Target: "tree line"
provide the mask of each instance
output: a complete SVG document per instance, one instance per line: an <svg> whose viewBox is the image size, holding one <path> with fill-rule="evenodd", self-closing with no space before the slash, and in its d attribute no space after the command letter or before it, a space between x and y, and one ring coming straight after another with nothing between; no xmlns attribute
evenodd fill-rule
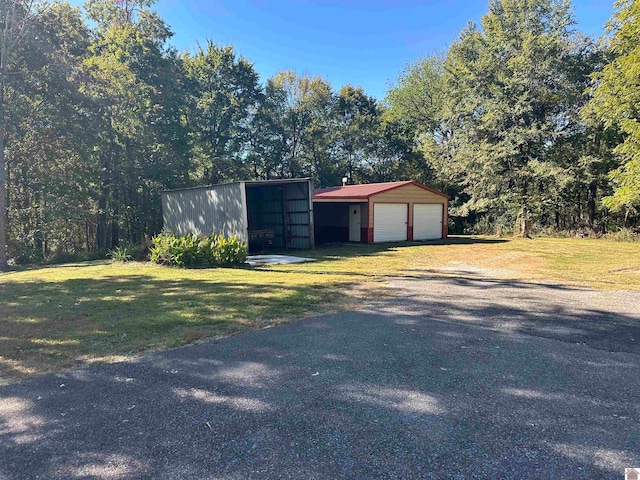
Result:
<svg viewBox="0 0 640 480"><path fill-rule="evenodd" d="M248 179L267 179L308 176L319 186L338 185L346 175L352 183L413 179L439 188L450 194L456 227L488 231L517 229L527 235L531 228L565 230L584 225L597 230L637 225L640 200L640 131L638 127L639 1L621 1L610 23L611 39L596 41L574 31L570 3L557 0L492 0L480 27L470 24L446 52L410 64L382 102L350 84L336 89L325 79L285 70L262 82L252 63L229 47L206 41L190 52L179 52L170 45L171 29L153 9L154 0L89 0L82 9L60 2L0 0L0 213L0 269L6 269L7 257L17 262L36 262L79 252L104 251L126 242L136 243L162 229L160 190Z"/></svg>
<svg viewBox="0 0 640 480"><path fill-rule="evenodd" d="M434 181L454 197L451 215L478 232L506 231L528 236L532 230L556 232L582 228L595 232L637 225L640 192L640 0L622 0L615 4L616 11L607 26L608 37L597 40L584 35L575 29L571 3L566 0L492 0L480 26L469 24L444 54L429 56L407 67L387 96L394 118L409 123L414 131L417 148L431 169Z"/></svg>
<svg viewBox="0 0 640 480"><path fill-rule="evenodd" d="M89 0L81 10L64 2L28 4L20 1L0 0L0 16L6 26L2 45L10 45L1 82L4 134L3 196L6 200L6 230L10 257L21 262L38 261L52 255L86 251L104 251L124 242L138 242L162 229L160 190L249 179L310 176L318 186L338 185L347 172L354 181L386 181L403 175L402 167L413 155L413 137L398 123L386 120L384 106L359 88L347 85L336 92L326 79L284 70L262 84L253 65L230 46L219 46L208 40L192 52L180 53L169 45L171 29L152 9L151 0Z"/></svg>

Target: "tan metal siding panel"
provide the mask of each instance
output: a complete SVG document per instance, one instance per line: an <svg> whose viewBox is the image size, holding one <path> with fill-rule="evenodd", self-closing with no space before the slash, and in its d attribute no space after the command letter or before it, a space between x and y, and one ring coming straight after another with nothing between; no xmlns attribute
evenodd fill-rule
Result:
<svg viewBox="0 0 640 480"><path fill-rule="evenodd" d="M409 226L413 227L413 203L436 204L440 204L445 205L445 210L448 203L447 198L416 186L414 185L408 185L372 196L370 200L370 206L369 213L373 216L373 205L376 203L409 203Z"/></svg>
<svg viewBox="0 0 640 480"><path fill-rule="evenodd" d="M368 210L369 206L368 202L364 203L360 203L361 207L361 215L362 215L361 219L361 223L362 227L369 227L369 212Z"/></svg>
<svg viewBox="0 0 640 480"><path fill-rule="evenodd" d="M236 236L242 241L246 241L243 198L242 183L221 185L199 189L193 189L171 192L163 192L162 198L164 229L179 235L190 233L201 235L208 235L212 233L221 233L227 236Z"/></svg>
<svg viewBox="0 0 640 480"><path fill-rule="evenodd" d="M445 204L448 200L444 197L423 189L413 185L406 185L408 186L401 187L375 195L371 197L371 202L379 202L390 203L401 202L405 203L409 202L422 203L434 203Z"/></svg>

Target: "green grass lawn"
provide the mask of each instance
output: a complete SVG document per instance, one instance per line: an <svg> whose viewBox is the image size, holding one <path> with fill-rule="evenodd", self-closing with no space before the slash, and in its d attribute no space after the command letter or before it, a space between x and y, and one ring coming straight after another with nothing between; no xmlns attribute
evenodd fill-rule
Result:
<svg viewBox="0 0 640 480"><path fill-rule="evenodd" d="M369 289L384 288L384 277L390 275L418 276L436 274L457 275L455 268L474 267L484 269L491 275L534 281L541 280L585 284L597 288L616 288L640 290L640 244L570 239L500 240L487 237L457 237L446 242L418 245L342 246L299 253L318 259L312 263L272 267L189 270L168 268L145 263L114 264L104 261L37 268L0 274L0 384L91 363L113 361L146 351L170 348L214 336L222 336L258 328L314 313L342 308L366 301Z"/></svg>

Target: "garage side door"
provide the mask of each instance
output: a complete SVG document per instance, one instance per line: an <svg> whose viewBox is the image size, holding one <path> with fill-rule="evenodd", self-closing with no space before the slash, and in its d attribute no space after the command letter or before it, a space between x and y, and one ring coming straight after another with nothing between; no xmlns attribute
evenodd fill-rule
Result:
<svg viewBox="0 0 640 480"><path fill-rule="evenodd" d="M382 242L407 241L407 231L408 211L407 204L374 204L374 243Z"/></svg>
<svg viewBox="0 0 640 480"><path fill-rule="evenodd" d="M414 240L430 240L442 238L443 224L443 204L414 204L413 221L413 234Z"/></svg>

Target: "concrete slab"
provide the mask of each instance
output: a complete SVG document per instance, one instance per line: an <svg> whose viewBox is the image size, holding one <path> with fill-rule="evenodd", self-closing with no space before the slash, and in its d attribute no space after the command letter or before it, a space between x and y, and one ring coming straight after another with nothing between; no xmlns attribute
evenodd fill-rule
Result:
<svg viewBox="0 0 640 480"><path fill-rule="evenodd" d="M247 263L252 266L272 265L279 264L291 264L316 261L316 259L310 258L301 257L284 255L250 255L247 260L246 264Z"/></svg>

